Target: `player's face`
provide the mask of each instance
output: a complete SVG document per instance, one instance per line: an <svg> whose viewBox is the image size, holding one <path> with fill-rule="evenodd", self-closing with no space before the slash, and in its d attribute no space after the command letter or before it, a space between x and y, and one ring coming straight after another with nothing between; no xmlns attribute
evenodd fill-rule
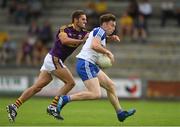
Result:
<svg viewBox="0 0 180 127"><path fill-rule="evenodd" d="M79 19L78 18L77 26L81 28L86 28L86 26L87 20L86 15L81 15Z"/></svg>
<svg viewBox="0 0 180 127"><path fill-rule="evenodd" d="M104 30L106 30L106 34L109 35L111 35L114 31L116 26L116 22L114 21L110 21L106 23L105 24L106 29Z"/></svg>

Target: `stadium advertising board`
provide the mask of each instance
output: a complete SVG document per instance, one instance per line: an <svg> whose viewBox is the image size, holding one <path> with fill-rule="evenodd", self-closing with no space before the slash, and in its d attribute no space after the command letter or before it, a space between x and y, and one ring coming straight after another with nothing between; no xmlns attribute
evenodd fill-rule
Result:
<svg viewBox="0 0 180 127"><path fill-rule="evenodd" d="M24 76L0 76L0 91L7 92L5 91L9 92L13 92L11 91L16 92L20 92L24 90L28 87L28 77Z"/></svg>
<svg viewBox="0 0 180 127"><path fill-rule="evenodd" d="M114 83L115 81L116 89L118 97L129 98L140 98L142 95L142 81L140 79L136 78L132 79L113 79Z"/></svg>
<svg viewBox="0 0 180 127"><path fill-rule="evenodd" d="M116 90L118 97L127 98L140 98L142 95L142 83L140 79L113 79L116 85ZM63 83L58 79L54 77L52 82L50 84L43 88L43 90L36 95L40 96L55 96L57 93L60 87L62 87ZM75 78L76 86L68 93L71 94L75 93L84 89L86 89L83 83L80 78ZM107 97L106 91L102 89L102 97Z"/></svg>
<svg viewBox="0 0 180 127"><path fill-rule="evenodd" d="M147 90L147 97L152 98L180 98L180 82L178 81L173 81L175 82L171 81L148 81Z"/></svg>

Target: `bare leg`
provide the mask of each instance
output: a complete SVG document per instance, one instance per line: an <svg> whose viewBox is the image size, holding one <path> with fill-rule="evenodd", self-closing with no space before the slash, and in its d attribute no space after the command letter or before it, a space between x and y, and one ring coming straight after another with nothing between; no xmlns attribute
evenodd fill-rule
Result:
<svg viewBox="0 0 180 127"><path fill-rule="evenodd" d="M58 103L57 110L60 112L64 106L66 104L70 101L86 100L90 100L100 98L101 94L100 87L100 83L102 87L106 89L108 97L111 103L116 111L118 120L122 122L128 117L134 114L135 113L135 109L134 109L127 111L123 111L119 103L118 97L117 96L115 92L115 89L114 84L110 78L102 71L100 69L100 73L99 71L97 78L94 78L84 81L84 83L88 91L82 91L75 94L73 94L69 96L65 96L61 97Z"/></svg>
<svg viewBox="0 0 180 127"><path fill-rule="evenodd" d="M136 111L135 109L131 109L127 111L123 111L119 103L118 97L117 96L115 92L115 89L113 81L102 71L101 70L98 74L98 78L100 82L102 87L106 89L108 97L108 98L116 111L118 120L121 122L122 122L128 117L133 115Z"/></svg>
<svg viewBox="0 0 180 127"><path fill-rule="evenodd" d="M16 101L14 104L9 105L6 107L8 114L9 121L14 122L17 115L17 108L19 108L22 104L24 102L31 98L32 96L38 92L52 80L52 78L50 74L46 71L41 71L37 80L32 86L25 90L22 94Z"/></svg>
<svg viewBox="0 0 180 127"><path fill-rule="evenodd" d="M82 91L75 94L70 95L70 99L71 101L84 100L96 99L101 97L101 94L99 82L97 78L94 78L84 81L84 83L88 91Z"/></svg>
<svg viewBox="0 0 180 127"><path fill-rule="evenodd" d="M75 86L75 82L73 77L72 74L67 67L63 68L58 68L57 70L53 71L53 74L58 78L64 82L64 86L59 89L58 94L57 96L64 95L65 95Z"/></svg>
<svg viewBox="0 0 180 127"><path fill-rule="evenodd" d="M58 97L59 102L58 100L58 106L56 101L56 105L51 104L48 108L47 111L48 113L52 115L58 119L62 119L64 118L60 115L60 111L63 106L70 100L72 101L83 100L87 100L100 98L101 94L99 82L97 78L92 78L92 79L84 81L84 83L87 89L87 91L83 91L73 94L69 96L64 96L60 97L60 100ZM57 106L56 111L53 111L54 108L51 108L51 105L53 105L53 107ZM54 100L55 103L56 99L55 101L56 97ZM57 114L59 114L58 116L57 118ZM64 101L63 103L61 102Z"/></svg>
<svg viewBox="0 0 180 127"><path fill-rule="evenodd" d="M119 103L118 97L117 97L114 84L112 80L102 71L101 70L98 74L98 78L100 83L102 87L106 89L108 98L116 111L118 111L122 109Z"/></svg>
<svg viewBox="0 0 180 127"><path fill-rule="evenodd" d="M42 71L42 73L41 71L37 80L32 86L25 90L19 98L19 100L21 100L23 102L27 101L28 99L38 92L45 86L49 83L50 83L50 82L52 79L51 75L46 71Z"/></svg>
<svg viewBox="0 0 180 127"><path fill-rule="evenodd" d="M48 106L47 111L48 114L51 115L57 119L63 120L63 117L61 117L60 113L57 109L57 105L59 98L61 95L65 95L74 87L75 83L75 82L71 73L67 67L60 65L59 60L60 59L55 59L56 64L55 62L57 68L52 73L58 78L64 82L64 86L59 89L57 96L56 95L52 101L52 103Z"/></svg>
<svg viewBox="0 0 180 127"><path fill-rule="evenodd" d="M57 69L52 72L55 76L64 82L64 83L63 87L60 88L57 94L54 98L51 103L48 107L53 107L51 106L56 107L57 107L57 104L60 96L65 95L75 86L75 82L73 77L71 73L67 67L65 66L60 65L58 61L56 64Z"/></svg>

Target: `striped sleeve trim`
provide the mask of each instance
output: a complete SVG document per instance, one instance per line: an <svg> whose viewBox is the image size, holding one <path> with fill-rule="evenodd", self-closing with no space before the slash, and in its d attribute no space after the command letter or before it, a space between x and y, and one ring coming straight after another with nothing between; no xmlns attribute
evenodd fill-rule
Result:
<svg viewBox="0 0 180 127"><path fill-rule="evenodd" d="M61 27L60 28L60 32L65 32L65 29L69 26L65 25Z"/></svg>
<svg viewBox="0 0 180 127"><path fill-rule="evenodd" d="M100 28L96 28L93 32L93 37L98 37L102 38L105 33L105 32L102 28L98 27Z"/></svg>

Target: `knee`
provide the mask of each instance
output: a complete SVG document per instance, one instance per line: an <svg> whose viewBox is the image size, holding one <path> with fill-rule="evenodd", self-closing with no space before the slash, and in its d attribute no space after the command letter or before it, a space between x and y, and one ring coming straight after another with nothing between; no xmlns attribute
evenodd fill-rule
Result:
<svg viewBox="0 0 180 127"><path fill-rule="evenodd" d="M100 92L93 93L93 99L97 99L101 98L101 92L99 91Z"/></svg>
<svg viewBox="0 0 180 127"><path fill-rule="evenodd" d="M66 83L69 87L73 88L75 85L75 81L71 80L73 81L69 81Z"/></svg>

